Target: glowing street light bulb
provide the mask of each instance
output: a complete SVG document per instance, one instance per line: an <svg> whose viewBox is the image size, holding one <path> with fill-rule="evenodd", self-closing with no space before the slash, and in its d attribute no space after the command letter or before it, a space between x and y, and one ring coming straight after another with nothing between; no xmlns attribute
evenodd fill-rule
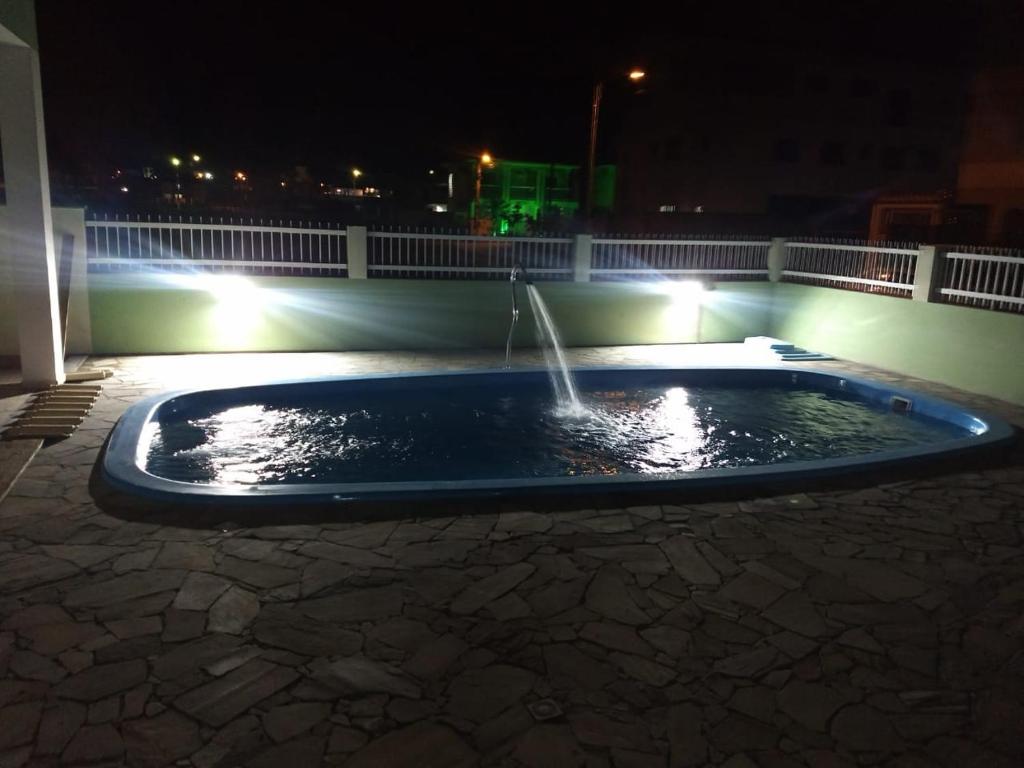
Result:
<svg viewBox="0 0 1024 768"><path fill-rule="evenodd" d="M493 159L489 152L485 152L481 156L480 160L483 165L489 166L493 164Z"/></svg>
<svg viewBox="0 0 1024 768"><path fill-rule="evenodd" d="M235 180L238 181L243 182L247 180L247 176L245 172L241 171L236 171L234 175Z"/></svg>
<svg viewBox="0 0 1024 768"><path fill-rule="evenodd" d="M191 157L192 162L197 163L201 161L201 157L197 154L193 154Z"/></svg>
<svg viewBox="0 0 1024 768"><path fill-rule="evenodd" d="M170 159L171 166L178 167L181 165L181 160L177 157L173 157L173 155Z"/></svg>
<svg viewBox="0 0 1024 768"><path fill-rule="evenodd" d="M645 78L646 73L643 69L635 68L628 73L628 76L631 81L636 82L641 80Z"/></svg>
<svg viewBox="0 0 1024 768"><path fill-rule="evenodd" d="M351 172L354 179L357 179L363 175L363 172L358 168L353 168Z"/></svg>
<svg viewBox="0 0 1024 768"><path fill-rule="evenodd" d="M213 175L212 173L207 171L203 173L203 178L207 180L211 180L213 179Z"/></svg>

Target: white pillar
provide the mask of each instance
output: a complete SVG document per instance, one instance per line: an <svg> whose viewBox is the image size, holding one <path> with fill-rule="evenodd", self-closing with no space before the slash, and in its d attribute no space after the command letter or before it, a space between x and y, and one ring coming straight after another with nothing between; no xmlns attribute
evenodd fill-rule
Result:
<svg viewBox="0 0 1024 768"><path fill-rule="evenodd" d="M930 302L933 296L941 262L935 246L930 245L919 246L913 280L912 300Z"/></svg>
<svg viewBox="0 0 1024 768"><path fill-rule="evenodd" d="M54 244L59 275L63 275L66 268L61 259L66 255L62 252L62 238L69 235L73 238L73 249L71 254L69 294L67 300L67 309L66 334L64 346L66 354L91 354L91 319L89 303L86 244L86 229L83 208L64 208L56 207L51 210L53 224Z"/></svg>
<svg viewBox="0 0 1024 768"><path fill-rule="evenodd" d="M363 226L350 226L346 227L346 257L348 277L352 279L367 279L367 229Z"/></svg>
<svg viewBox="0 0 1024 768"><path fill-rule="evenodd" d="M782 273L785 267L786 254L785 253L786 238L777 237L772 239L768 254L768 264L769 280L773 282L777 282L781 281Z"/></svg>
<svg viewBox="0 0 1024 768"><path fill-rule="evenodd" d="M592 235L586 234L580 234L575 236L574 241L574 276L573 278L575 282L590 282L592 263Z"/></svg>
<svg viewBox="0 0 1024 768"><path fill-rule="evenodd" d="M31 47L0 43L0 131L6 192L7 224L4 247L9 255L18 327L22 380L27 386L38 387L64 382L64 375L55 260L51 220L49 183L42 106L41 82L38 55Z"/></svg>

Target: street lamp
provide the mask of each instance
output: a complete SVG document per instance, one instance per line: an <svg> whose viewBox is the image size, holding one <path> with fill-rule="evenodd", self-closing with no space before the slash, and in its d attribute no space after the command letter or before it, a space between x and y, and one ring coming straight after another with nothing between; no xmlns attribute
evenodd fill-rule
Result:
<svg viewBox="0 0 1024 768"><path fill-rule="evenodd" d="M594 86L592 100L590 131L587 164L587 172L585 202L585 217L589 221L592 215L598 127L600 110L604 87L604 82L599 80ZM639 68L634 68L628 72L627 78L630 82L636 84L642 81L646 76L646 72Z"/></svg>
<svg viewBox="0 0 1024 768"><path fill-rule="evenodd" d="M363 174L363 172L358 168L352 168L351 172L353 180L354 185Z"/></svg>
<svg viewBox="0 0 1024 768"><path fill-rule="evenodd" d="M484 151L480 156L476 164L475 185L473 216L474 226L478 218L481 201L482 179L483 167L493 168L494 164L494 159L488 151Z"/></svg>
<svg viewBox="0 0 1024 768"><path fill-rule="evenodd" d="M169 161L175 172L175 188L174 201L176 205L179 205L181 201L181 188L179 170L182 163L181 159L176 156L170 156Z"/></svg>

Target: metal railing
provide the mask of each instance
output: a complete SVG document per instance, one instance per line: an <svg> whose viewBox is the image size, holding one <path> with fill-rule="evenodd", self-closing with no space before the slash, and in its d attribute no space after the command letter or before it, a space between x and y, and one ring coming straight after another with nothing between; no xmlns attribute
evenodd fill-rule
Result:
<svg viewBox="0 0 1024 768"><path fill-rule="evenodd" d="M105 217L86 220L87 264L90 272L176 271L227 272L258 275L289 276L347 276L346 229L338 225L307 222L208 219L148 217Z"/></svg>
<svg viewBox="0 0 1024 768"><path fill-rule="evenodd" d="M591 279L596 281L699 277L708 277L722 281L767 279L768 273L768 254L771 240L683 239L655 238L648 236L615 236L594 238L592 242L592 254Z"/></svg>
<svg viewBox="0 0 1024 768"><path fill-rule="evenodd" d="M853 241L808 241L804 242L785 242L785 267L782 271L782 281L793 282L908 298L913 295L918 249L917 244L901 243L873 243Z"/></svg>
<svg viewBox="0 0 1024 768"><path fill-rule="evenodd" d="M966 246L957 246L943 253L944 262L936 298L942 302L1008 312L1024 313L1024 251L1011 249L982 248Z"/></svg>
<svg viewBox="0 0 1024 768"><path fill-rule="evenodd" d="M719 281L768 280L770 253L774 271L784 281L910 298L918 287L918 296L946 303L1024 314L1024 250L955 246L937 254L937 269L917 276L918 246L907 243L870 243L862 241L772 241L765 239L674 238L645 236L601 236L590 239L561 236L486 236L458 232L354 229L351 238L343 225L306 222L222 219L105 216L86 219L87 264L89 273L155 271L230 272L255 275L348 277L351 263L354 276L387 279L506 280L515 264L523 266L534 280L565 281L576 279L598 281L703 278Z"/></svg>
<svg viewBox="0 0 1024 768"><path fill-rule="evenodd" d="M379 278L464 280L508 279L511 269L517 264L523 266L535 280L571 280L573 276L573 239L566 237L534 237L488 236L430 231L397 231L372 231L367 233L367 276Z"/></svg>

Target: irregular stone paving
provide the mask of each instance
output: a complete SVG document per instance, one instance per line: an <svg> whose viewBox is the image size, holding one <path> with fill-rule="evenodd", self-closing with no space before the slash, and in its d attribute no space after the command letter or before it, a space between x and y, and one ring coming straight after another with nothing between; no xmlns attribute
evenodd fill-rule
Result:
<svg viewBox="0 0 1024 768"><path fill-rule="evenodd" d="M277 524L249 528L225 509L223 523L210 528L173 524L157 513L124 520L98 508L88 486L100 446L123 408L166 382L146 358L104 362L118 366L93 414L71 439L44 448L0 507L0 765L261 766L494 766L639 768L700 766L1018 766L1024 763L1024 456L1019 449L986 468L839 490L710 503L643 504L550 512L492 505L471 516L424 516L412 505L394 520L290 524L286 509ZM493 359L357 354L326 357L341 371L459 366ZM578 362L643 362L643 350L582 351ZM1021 410L917 383L938 393L989 406L1023 423ZM831 368L906 381L837 362Z"/></svg>

